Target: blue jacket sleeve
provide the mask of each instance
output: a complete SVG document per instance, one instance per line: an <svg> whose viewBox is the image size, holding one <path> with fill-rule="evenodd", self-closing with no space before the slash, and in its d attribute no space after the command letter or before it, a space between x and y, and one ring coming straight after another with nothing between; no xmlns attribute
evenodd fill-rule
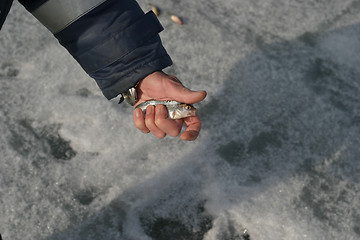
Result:
<svg viewBox="0 0 360 240"><path fill-rule="evenodd" d="M124 92L135 85L138 81L150 74L171 65L172 61L163 46L158 33L163 29L157 18L153 12L149 12L145 15L135 0L105 0L107 1L91 0L67 1L66 0L32 1L20 0L20 2L52 32L62 46L64 46L90 76L95 79L98 85L106 98L111 99ZM69 20L69 15L76 11L76 5L73 10L71 4L75 2L83 2L88 5L92 2L98 3L80 14L79 16L75 15L65 26L61 27L61 21ZM70 13L66 13L67 7ZM53 14L50 10L54 10ZM64 14L60 13L64 10Z"/></svg>
<svg viewBox="0 0 360 240"><path fill-rule="evenodd" d="M0 3L0 31L1 29L3 24L6 18L11 6L13 1L11 0L1 0Z"/></svg>

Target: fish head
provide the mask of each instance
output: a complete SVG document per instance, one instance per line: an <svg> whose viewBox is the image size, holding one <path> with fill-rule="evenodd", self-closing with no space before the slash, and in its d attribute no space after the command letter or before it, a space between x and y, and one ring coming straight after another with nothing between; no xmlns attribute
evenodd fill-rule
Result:
<svg viewBox="0 0 360 240"><path fill-rule="evenodd" d="M179 119L192 116L196 116L196 108L190 104L182 103L180 104L178 104L175 110L172 114L171 118L174 119Z"/></svg>

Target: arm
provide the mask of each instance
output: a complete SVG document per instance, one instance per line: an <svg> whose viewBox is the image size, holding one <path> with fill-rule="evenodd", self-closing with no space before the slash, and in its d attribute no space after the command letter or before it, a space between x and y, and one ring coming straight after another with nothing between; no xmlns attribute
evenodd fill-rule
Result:
<svg viewBox="0 0 360 240"><path fill-rule="evenodd" d="M78 62L81 66L97 83L106 98L111 99L131 88L141 79L172 64L171 59L162 45L158 33L163 30L155 15L151 11L145 15L135 0L47 0L19 0L31 13L51 31L58 40Z"/></svg>
<svg viewBox="0 0 360 240"><path fill-rule="evenodd" d="M153 98L158 99L171 99L189 103L196 103L206 97L206 92L192 92L181 85L178 80L174 81L173 77L168 76L160 71L173 63L162 44L158 33L163 29L153 12L144 13L135 0L23 0L19 0L25 7L29 11L53 33L61 45L65 47L87 73L94 78L105 97L111 99L123 93L140 82L136 87L139 94L139 103ZM187 129L181 136L181 140L194 140L199 134L201 123L198 117L190 117L183 120L175 120L168 119L166 111L161 106L148 108L152 113L146 114L146 118L137 111L134 111L134 125L144 132L151 132L156 136L160 138L166 135L175 136L179 135L183 123L187 124ZM172 85L173 92L167 92ZM157 88L162 85L161 91Z"/></svg>

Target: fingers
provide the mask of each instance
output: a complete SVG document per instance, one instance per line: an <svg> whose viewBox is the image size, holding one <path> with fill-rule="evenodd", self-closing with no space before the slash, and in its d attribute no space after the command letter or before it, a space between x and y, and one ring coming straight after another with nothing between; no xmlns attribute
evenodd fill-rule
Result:
<svg viewBox="0 0 360 240"><path fill-rule="evenodd" d="M155 108L155 124L159 129L165 133L170 136L175 137L179 135L183 124L183 120L173 120L169 118L167 108L163 105L157 105Z"/></svg>
<svg viewBox="0 0 360 240"><path fill-rule="evenodd" d="M180 135L180 139L184 141L194 141L198 136L200 132L201 127L201 123L200 119L196 116L192 117L188 117L184 119L174 120L168 118L168 113L165 106L161 105L155 106L149 106L146 110L146 114L145 119L141 110L142 109L134 109L134 123L137 128L144 133L148 133L150 132L155 136L159 138L163 138L167 135L174 137L179 136L183 123L187 126L186 130Z"/></svg>
<svg viewBox="0 0 360 240"><path fill-rule="evenodd" d="M151 106L147 107L146 112L145 119L142 112L139 108L134 110L134 123L137 128L144 133L148 133L151 132L155 136L159 138L163 138L167 135L174 137L179 135L183 124L183 120L173 120L169 118L168 113L166 107L162 105L155 106L157 107Z"/></svg>
<svg viewBox="0 0 360 240"><path fill-rule="evenodd" d="M140 109L135 109L134 112L134 117L133 115L134 120L134 124L136 127L137 128L144 133L148 133L151 131L146 127L145 122L145 121L142 110Z"/></svg>
<svg viewBox="0 0 360 240"><path fill-rule="evenodd" d="M201 127L201 123L200 119L196 116L192 117L188 117L184 119L184 122L187 127L185 131L180 135L180 139L184 141L194 141L198 136L200 132Z"/></svg>
<svg viewBox="0 0 360 240"><path fill-rule="evenodd" d="M166 135L166 133L165 133L159 129L155 123L155 107L153 106L148 106L146 110L145 122L146 126L150 131L155 136L159 138L164 138Z"/></svg>

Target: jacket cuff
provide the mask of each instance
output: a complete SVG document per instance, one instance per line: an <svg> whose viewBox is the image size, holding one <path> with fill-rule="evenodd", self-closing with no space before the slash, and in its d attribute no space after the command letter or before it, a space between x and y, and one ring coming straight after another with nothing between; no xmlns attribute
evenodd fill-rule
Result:
<svg viewBox="0 0 360 240"><path fill-rule="evenodd" d="M135 49L123 57L112 64L99 70L94 73L90 73L89 75L96 80L97 83L106 98L111 99L126 91L130 88L136 85L136 83L155 71L159 71L173 64L172 61L164 48L158 35L157 35L141 46Z"/></svg>

